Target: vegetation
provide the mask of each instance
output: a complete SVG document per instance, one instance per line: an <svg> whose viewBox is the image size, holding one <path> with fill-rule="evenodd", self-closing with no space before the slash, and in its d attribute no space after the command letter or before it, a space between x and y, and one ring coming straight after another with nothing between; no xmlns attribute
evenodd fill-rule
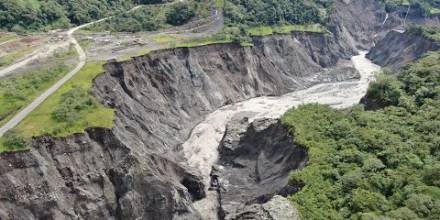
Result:
<svg viewBox="0 0 440 220"><path fill-rule="evenodd" d="M27 55L31 54L35 49L34 47L26 47L12 52L4 55L2 56L0 56L0 67L7 66L13 63L19 59L24 57Z"/></svg>
<svg viewBox="0 0 440 220"><path fill-rule="evenodd" d="M95 109L98 104L88 91L81 87L74 87L61 95L61 100L59 100L59 104L52 113L52 117L55 121L63 123L63 122L67 123L72 124L79 120L80 120L80 113L91 109Z"/></svg>
<svg viewBox="0 0 440 220"><path fill-rule="evenodd" d="M315 5L309 4L313 1L301 0L303 1L293 0L259 0L255 1L233 0L229 0L225 2L225 7L224 11L227 24L244 25L252 26L269 25L294 24L310 24L323 22L324 18L320 17L319 8Z"/></svg>
<svg viewBox="0 0 440 220"><path fill-rule="evenodd" d="M177 25L181 25L189 21L195 14L194 6L191 5L187 2L178 2L172 6L170 11L168 12L166 20L168 24L171 24L177 26Z"/></svg>
<svg viewBox="0 0 440 220"><path fill-rule="evenodd" d="M436 26L424 25L415 25L408 28L408 30L409 32L421 35L429 39L435 40L436 41L440 41L440 27Z"/></svg>
<svg viewBox="0 0 440 220"><path fill-rule="evenodd" d="M4 136L0 138L0 153L3 152L13 152L26 150L28 149L28 145L25 140L20 134L15 131L8 131Z"/></svg>
<svg viewBox="0 0 440 220"><path fill-rule="evenodd" d="M56 55L55 63L40 67L27 73L9 77L1 80L0 83L0 125L4 123L17 111L29 103L34 99L42 92L48 88L70 70L71 66L65 64L65 58L70 56L72 52L70 51L67 53Z"/></svg>
<svg viewBox="0 0 440 220"><path fill-rule="evenodd" d="M12 33L4 33L0 32L0 44L11 40L17 39L17 35L16 35Z"/></svg>
<svg viewBox="0 0 440 220"><path fill-rule="evenodd" d="M226 0L224 3L224 9L225 23L228 28L239 30L231 33L233 40L245 45L249 44L250 41L249 36L263 36L278 33L287 33L299 31L304 32L326 32L322 25L326 23L329 14L334 8L334 0L325 1L315 0L259 0L254 1L234 0Z"/></svg>
<svg viewBox="0 0 440 220"><path fill-rule="evenodd" d="M385 0L386 6L387 11L392 11L396 10L399 6L410 6L414 8L417 8L421 10L425 13L425 15L429 16L440 13L440 1L438 0Z"/></svg>
<svg viewBox="0 0 440 220"><path fill-rule="evenodd" d="M302 106L288 111L281 120L290 127L295 136L296 143L309 149L309 162L305 169L291 173L291 182L305 187L290 198L296 203L304 219L400 219L404 220L425 219L440 219L440 52L436 52L428 55L417 62L407 67L395 77L387 75L379 78L373 83L368 91L367 97L379 100L387 104L385 108L375 111L365 111L361 105L345 111L339 111L323 105L314 104Z"/></svg>
<svg viewBox="0 0 440 220"><path fill-rule="evenodd" d="M192 0L182 2L177 0L175 3L144 6L134 11L121 13L108 20L91 26L87 28L88 30L99 31L128 32L153 31L161 29L184 24L196 17L204 17L209 14L209 9L208 4L199 0L196 1Z"/></svg>
<svg viewBox="0 0 440 220"><path fill-rule="evenodd" d="M82 132L89 127L102 127L111 128L113 125L114 111L99 104L90 92L92 86L92 82L94 78L103 72L103 62L93 62L88 64L69 81L44 102L17 126L16 130L25 138L29 138L33 136L38 136L48 134L56 136L65 136L74 133Z"/></svg>
<svg viewBox="0 0 440 220"><path fill-rule="evenodd" d="M275 34L281 34L295 32L304 32L321 33L325 33L326 29L320 25L318 24L314 24L310 25L290 25L268 26L260 26L249 28L246 31L249 35L254 36L263 36Z"/></svg>
<svg viewBox="0 0 440 220"><path fill-rule="evenodd" d="M2 0L0 3L0 29L16 32L39 31L60 28L66 28L73 24L78 25L102 18L118 11L125 11L130 8L131 8L137 3L149 2L150 1L134 0L68 0L70 1L62 0Z"/></svg>

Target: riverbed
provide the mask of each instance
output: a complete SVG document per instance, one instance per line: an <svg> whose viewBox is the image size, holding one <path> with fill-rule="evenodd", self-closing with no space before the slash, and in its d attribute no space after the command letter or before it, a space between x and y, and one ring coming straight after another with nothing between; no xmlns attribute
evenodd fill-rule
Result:
<svg viewBox="0 0 440 220"><path fill-rule="evenodd" d="M280 118L288 109L302 104L313 103L327 104L335 108L346 108L359 103L360 99L365 95L369 84L374 78L374 74L380 70L380 66L376 65L366 58L366 52L362 51L359 55L351 57L351 60L354 66L359 72L361 77L360 80L318 84L307 89L297 91L277 97L258 97L234 104L225 106L208 115L205 119L194 128L189 138L183 145L183 152L189 166L201 174L207 187L209 186L211 169L216 162L218 157L218 153L217 149L225 131L226 125L232 118L235 114L244 113L250 117L250 121L260 118ZM194 203L195 208L201 213L205 220L217 220L217 197L216 192L207 190L207 197Z"/></svg>

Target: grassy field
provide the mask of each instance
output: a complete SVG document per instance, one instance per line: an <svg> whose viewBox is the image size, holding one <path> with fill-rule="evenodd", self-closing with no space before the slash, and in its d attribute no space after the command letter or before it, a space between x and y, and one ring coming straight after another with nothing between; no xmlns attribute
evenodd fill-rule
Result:
<svg viewBox="0 0 440 220"><path fill-rule="evenodd" d="M83 69L61 88L50 97L24 120L17 126L16 130L25 138L29 138L33 136L38 136L48 134L56 136L65 136L74 133L82 132L89 127L103 127L110 128L113 126L114 110L105 107L99 104L93 108L84 110L77 112L79 115L78 120L71 122L60 122L54 119L53 114L57 109L58 106L63 104L63 99L66 93L75 88L82 88L83 90L90 91L93 79L103 72L103 67L104 62L93 62L87 64ZM92 94L88 93L90 99L95 99Z"/></svg>
<svg viewBox="0 0 440 220"><path fill-rule="evenodd" d="M35 47L28 47L12 52L0 57L0 67L7 66L13 63L20 58L21 58L32 53L35 49Z"/></svg>
<svg viewBox="0 0 440 220"><path fill-rule="evenodd" d="M66 61L76 56L76 51L72 48L65 52L60 52L55 54L53 59L51 59L49 63L36 67L31 70L24 72L20 74L3 78L0 82L0 125L2 125L8 121L13 115L17 111L29 103L68 72L74 66L66 64Z"/></svg>
<svg viewBox="0 0 440 220"><path fill-rule="evenodd" d="M17 39L18 38L16 34L12 33L6 33L0 32L0 44L5 42L8 41L15 39Z"/></svg>
<svg viewBox="0 0 440 220"><path fill-rule="evenodd" d="M254 36L265 36L275 34L282 34L296 32L305 32L320 33L324 33L327 31L325 28L318 24L313 24L309 25L292 25L270 26L261 26L248 28L246 31L249 35Z"/></svg>
<svg viewBox="0 0 440 220"><path fill-rule="evenodd" d="M70 70L71 66L66 65L62 62L58 62L55 64L49 65L40 69L24 74L4 79L0 81L0 125L6 122L9 117L37 97L42 92L48 88Z"/></svg>
<svg viewBox="0 0 440 220"><path fill-rule="evenodd" d="M86 128L93 127L104 127L109 128L113 127L114 111L113 109L106 108L97 102L95 98L90 92L93 79L103 72L103 66L104 62L92 62L87 64L83 69L62 87L45 101L14 129L13 132L16 137L12 138L16 144L16 139L21 140L26 140L32 137L44 135L61 136L66 136L70 134L83 132ZM73 90L77 90L86 91L82 93L82 97L72 97L76 100L82 99L92 103L89 108L84 108L79 110L75 109L71 109L75 115L74 121L59 121L54 116L55 112L60 110L60 106L66 106L67 94L71 94ZM10 137L5 137L0 138L0 153L27 150L29 147L18 147L10 146ZM48 86L53 83L47 83ZM69 108L72 105L67 105ZM72 93L75 95L79 93Z"/></svg>

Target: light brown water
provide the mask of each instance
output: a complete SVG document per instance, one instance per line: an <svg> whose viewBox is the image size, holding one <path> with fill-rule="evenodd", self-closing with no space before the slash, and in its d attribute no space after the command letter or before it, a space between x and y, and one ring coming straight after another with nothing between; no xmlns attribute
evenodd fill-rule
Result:
<svg viewBox="0 0 440 220"><path fill-rule="evenodd" d="M374 78L374 73L380 70L380 66L374 64L365 57L366 52L361 52L360 55L355 56L351 59L355 67L360 73L361 79L357 81L327 83L319 84L304 90L297 91L278 97L259 97L223 107L208 115L205 120L195 127L190 137L183 145L183 152L190 166L200 172L205 179L205 184L209 187L211 167L216 163L218 156L217 148L225 132L226 125L232 118L235 115L242 112L252 112L254 116L249 120L251 121L257 118L278 118L289 109L295 106L308 103L314 103L327 104L335 108L345 108L357 104L366 92L368 85ZM199 211L206 220L217 220L217 202L216 193L212 191L207 191L207 198L194 203L195 208Z"/></svg>

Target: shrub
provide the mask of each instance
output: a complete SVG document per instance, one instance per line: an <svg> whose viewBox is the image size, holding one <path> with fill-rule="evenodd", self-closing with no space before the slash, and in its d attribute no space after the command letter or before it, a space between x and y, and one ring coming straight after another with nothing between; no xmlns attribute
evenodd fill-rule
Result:
<svg viewBox="0 0 440 220"><path fill-rule="evenodd" d="M8 150L12 151L15 150L25 149L27 146L27 144L23 137L18 134L17 132L13 131L9 131L3 135L3 144L7 149Z"/></svg>
<svg viewBox="0 0 440 220"><path fill-rule="evenodd" d="M84 89L80 87L75 87L63 94L61 101L58 106L52 114L52 116L55 120L59 122L63 122L72 123L76 121L80 115L81 111L87 110L95 108L97 104L93 97Z"/></svg>
<svg viewBox="0 0 440 220"><path fill-rule="evenodd" d="M174 25L181 25L185 23L195 16L195 11L193 7L187 2L179 2L174 5L168 13L166 19L167 23Z"/></svg>

